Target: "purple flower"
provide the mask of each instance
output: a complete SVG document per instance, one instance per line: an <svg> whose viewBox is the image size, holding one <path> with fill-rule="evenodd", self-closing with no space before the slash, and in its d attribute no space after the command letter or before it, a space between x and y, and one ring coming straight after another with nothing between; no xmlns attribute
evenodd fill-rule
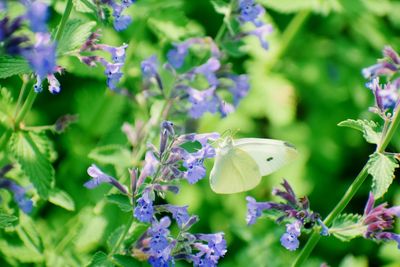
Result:
<svg viewBox="0 0 400 267"><path fill-rule="evenodd" d="M247 95L250 88L249 80L247 75L241 74L243 75L232 75L229 77L232 81L233 83L234 84L227 89L232 93L233 97L233 103L235 107L237 107L241 99L245 97Z"/></svg>
<svg viewBox="0 0 400 267"><path fill-rule="evenodd" d="M106 67L104 74L105 73L107 77L107 85L111 90L115 90L117 89L117 85L119 81L123 75L121 68L123 67L123 63L110 63L103 59L100 59L102 64Z"/></svg>
<svg viewBox="0 0 400 267"><path fill-rule="evenodd" d="M87 170L88 175L92 177L92 179L86 182L84 185L86 188L91 189L95 188L101 184L104 183L108 183L116 187L120 192L124 194L128 194L128 193L127 189L114 178L108 175L103 172L94 164L92 164Z"/></svg>
<svg viewBox="0 0 400 267"><path fill-rule="evenodd" d="M127 28L132 21L132 18L130 16L124 15L119 16L115 17L114 24L113 23L115 30L120 31L121 31Z"/></svg>
<svg viewBox="0 0 400 267"><path fill-rule="evenodd" d="M36 42L33 48L23 53L26 58L30 64L33 70L39 75L41 79L45 79L47 75L52 74L56 69L56 49L55 44L51 42L50 38L50 34L46 33L36 33Z"/></svg>
<svg viewBox="0 0 400 267"><path fill-rule="evenodd" d="M183 165L186 169L186 171L184 174L185 177L191 185L197 182L201 179L205 177L206 173L206 170L203 164L203 160L201 159L196 158L192 156L189 156L187 160L186 158L183 164Z"/></svg>
<svg viewBox="0 0 400 267"><path fill-rule="evenodd" d="M46 22L48 18L48 6L45 4L39 1L35 1L33 2L27 6L27 11L25 15L27 19L28 19L30 23L30 27L33 32L43 32L41 33L47 32L47 27Z"/></svg>
<svg viewBox="0 0 400 267"><path fill-rule="evenodd" d="M187 223L191 217L190 216L188 213L188 206L180 206L182 207L166 204L168 205L163 205L162 207L169 211L171 214L172 212L172 216L176 221L180 229L181 228L182 229Z"/></svg>
<svg viewBox="0 0 400 267"><path fill-rule="evenodd" d="M381 62L366 68L363 68L362 71L362 76L363 74L364 78L371 79L381 75L390 75L397 71L397 67L391 63L385 62Z"/></svg>
<svg viewBox="0 0 400 267"><path fill-rule="evenodd" d="M260 26L261 22L258 20L260 16L264 14L265 12L264 8L260 5L256 4L254 0L239 0L239 8L240 14L239 19L243 22L251 22L255 24L253 25Z"/></svg>
<svg viewBox="0 0 400 267"><path fill-rule="evenodd" d="M252 30L248 32L247 33L247 34L256 36L259 40L261 44L262 47L266 50L270 49L269 48L269 45L267 41L266 42L266 37L272 33L273 32L273 28L271 24L265 24Z"/></svg>
<svg viewBox="0 0 400 267"><path fill-rule="evenodd" d="M379 77L377 77L373 79L373 80L366 84L367 88L371 89L375 97L376 106L382 111L384 111L388 109L394 109L396 106L399 100L399 93L400 81L399 79L392 83L389 82L385 84L383 88L382 87L379 83Z"/></svg>
<svg viewBox="0 0 400 267"><path fill-rule="evenodd" d="M38 93L42 92L43 89L42 84L42 80L40 76L38 75L36 75L36 83L34 85L34 90L37 94Z"/></svg>
<svg viewBox="0 0 400 267"><path fill-rule="evenodd" d="M199 241L204 241L208 244L198 243L194 243L194 247L200 251L197 254L192 256L192 259L194 266L216 266L220 257L222 257L227 253L226 246L226 242L224 238L224 233L218 233L214 234L197 234L196 236Z"/></svg>
<svg viewBox="0 0 400 267"><path fill-rule="evenodd" d="M187 91L189 95L188 99L191 104L191 108L189 110L189 114L191 117L196 119L201 117L204 113L208 112L213 113L217 112L220 103L218 98L215 94L216 87L212 87L206 90L200 91L193 88L189 88Z"/></svg>
<svg viewBox="0 0 400 267"><path fill-rule="evenodd" d="M146 178L151 176L154 175L154 174L159 163L152 151L147 151L145 157L145 164L142 170L138 179L138 182L137 187L138 187L143 183Z"/></svg>
<svg viewBox="0 0 400 267"><path fill-rule="evenodd" d="M155 220L152 225L148 232L151 238L150 241L150 248L153 252L158 253L168 247L169 242L168 239L169 232L168 227L170 226L171 222L169 218L170 217L163 217L159 222Z"/></svg>
<svg viewBox="0 0 400 267"><path fill-rule="evenodd" d="M299 241L297 237L297 236L288 233L284 233L286 234L283 234L280 240L281 244L287 249L291 251L292 251L296 250L299 246Z"/></svg>
<svg viewBox="0 0 400 267"><path fill-rule="evenodd" d="M126 52L126 48L129 46L126 44L121 45L123 46L115 47L104 44L98 44L100 45L96 45L96 48L103 50L111 54L112 58L112 61L115 63L123 63L125 62Z"/></svg>
<svg viewBox="0 0 400 267"><path fill-rule="evenodd" d="M137 200L136 206L134 210L134 215L139 221L148 223L148 222L152 221L152 220L154 213L154 209L152 200L150 196L150 190L145 190L141 197Z"/></svg>
<svg viewBox="0 0 400 267"><path fill-rule="evenodd" d="M202 74L207 80L210 86L217 86L218 84L219 83L215 73L220 67L221 66L220 62L217 58L213 57L212 57L205 63L195 68L193 71L196 74Z"/></svg>
<svg viewBox="0 0 400 267"><path fill-rule="evenodd" d="M60 91L61 90L59 81L56 78L53 74L49 75L48 75L47 79L49 83L49 91L53 94L58 94Z"/></svg>
<svg viewBox="0 0 400 267"><path fill-rule="evenodd" d="M399 235L386 231L394 228L395 217L399 217L400 206L393 207L391 208L387 208L387 203L383 203L376 207L374 207L375 200L373 194L370 192L368 200L366 204L362 221L362 224L366 226L366 230L363 237L378 240L392 240L397 242L400 250L400 239Z"/></svg>
<svg viewBox="0 0 400 267"><path fill-rule="evenodd" d="M248 225L250 225L255 224L256 220L262 215L262 211L271 208L271 204L268 202L256 202L256 201L253 197L247 196L246 199L248 203L247 204L247 212L246 221Z"/></svg>
<svg viewBox="0 0 400 267"><path fill-rule="evenodd" d="M12 192L14 196L14 200L23 212L27 213L31 212L33 207L33 203L31 199L29 199L26 195L26 189L23 187L19 185L12 180L7 178L1 177L5 174L4 173L9 171L10 168L2 172L0 176L0 188L4 188L7 189ZM2 169L3 170L9 166L7 166Z"/></svg>
<svg viewBox="0 0 400 267"><path fill-rule="evenodd" d="M157 69L158 67L158 61L156 56L154 55L142 61L141 65L141 69L142 73L145 78L150 78L156 76L158 73Z"/></svg>
<svg viewBox="0 0 400 267"><path fill-rule="evenodd" d="M167 58L169 63L175 68L177 69L181 67L182 67L183 64L186 57L188 53L188 45L185 43L177 45L176 45L174 49L170 49L167 54Z"/></svg>
<svg viewBox="0 0 400 267"><path fill-rule="evenodd" d="M233 112L234 112L235 109L234 106L229 103L228 103L224 101L220 100L219 107L219 111L221 115L221 117L225 117L229 114Z"/></svg>
<svg viewBox="0 0 400 267"><path fill-rule="evenodd" d="M383 55L388 58L394 63L398 65L400 64L400 58L398 54L393 48L389 46L385 46L383 50Z"/></svg>

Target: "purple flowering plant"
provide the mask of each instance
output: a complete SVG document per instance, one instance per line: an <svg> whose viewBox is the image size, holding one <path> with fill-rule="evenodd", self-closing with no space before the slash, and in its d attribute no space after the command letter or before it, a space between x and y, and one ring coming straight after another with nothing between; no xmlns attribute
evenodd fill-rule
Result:
<svg viewBox="0 0 400 267"><path fill-rule="evenodd" d="M0 1L0 159L0 265L93 266L173 266L183 264L198 266L216 266L228 257L232 259L227 266L243 256L232 249L228 254L228 245L240 235L241 242L247 239L254 228L241 229L233 220L218 220L225 215L224 210L211 212L209 218L196 212L196 201L174 204L179 197L185 198L185 189L201 188L208 177L209 167L219 153L220 133L214 132L218 125L206 125L208 117L220 121L244 106L242 102L249 94L258 75L265 76L264 67L271 68L287 48L298 30L310 14L305 11L296 15L281 37L279 30L287 23L270 24L271 18L277 10L293 10L280 7L279 1L235 0L215 0L209 1L222 25L215 32L211 25L206 31L199 30L204 18L195 18L181 11L186 1L83 0L48 1L36 0ZM277 225L275 244L285 253L298 254L292 266L300 266L306 261L321 237L347 241L359 237L378 242L395 243L400 250L400 235L394 226L400 214L400 207L377 203L391 191L400 154L386 150L393 138L399 123L400 56L391 46L383 48L383 59L361 71L367 81L365 86L374 99L368 119L346 120L338 124L361 131L367 142L377 146L365 166L333 210L325 217L312 209L308 197L298 197L287 179L272 192L273 199L259 202L248 193L247 199L247 216L241 224L263 226L260 217L271 218ZM369 196L363 213L342 213L369 175L373 178ZM269 54L269 37L276 30L283 46ZM272 103L258 98L264 91L254 95L248 106L267 106ZM294 71L294 65L282 60L275 71ZM21 89L12 91L5 87L21 78ZM269 129L270 121L253 114L255 120ZM81 177L82 165L90 179L75 181L73 177ZM60 135L51 140L49 136L67 131L73 135ZM80 114L67 114L75 104ZM246 168L236 166L232 159L232 168L239 172ZM271 62L258 64L266 54ZM244 118L252 111L246 110L238 114ZM206 200L208 192L201 198L193 194L192 198ZM270 14L263 6L276 7ZM71 100L70 106L64 104L62 97ZM53 205L62 208L64 212L54 211ZM210 224L208 228L200 227L205 220ZM282 90L290 91L292 87L284 85ZM243 127L252 128L252 124L243 123ZM307 235L311 235L308 242L303 242ZM314 209L318 201L312 199ZM203 134L204 129L215 129ZM277 98L287 98L284 93ZM59 179L66 176L72 180ZM46 113L46 119L39 118Z"/></svg>

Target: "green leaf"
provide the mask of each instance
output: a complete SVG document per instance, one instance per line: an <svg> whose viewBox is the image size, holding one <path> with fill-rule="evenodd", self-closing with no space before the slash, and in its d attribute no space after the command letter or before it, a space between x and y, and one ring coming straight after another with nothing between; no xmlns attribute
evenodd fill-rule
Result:
<svg viewBox="0 0 400 267"><path fill-rule="evenodd" d="M13 113L14 109L14 105L12 105L13 101L13 98L11 92L5 88L0 88L0 122L4 122L9 121L10 123L9 127L10 126L12 126L11 120L12 120Z"/></svg>
<svg viewBox="0 0 400 267"><path fill-rule="evenodd" d="M341 11L342 7L338 0L327 0L323 1L317 0L303 0L299 1L287 0L259 0L260 3L267 7L277 11L280 13L295 13L301 11L311 10L315 12L326 14L332 11Z"/></svg>
<svg viewBox="0 0 400 267"><path fill-rule="evenodd" d="M1 57L0 55L0 79L9 77L15 75L23 74L32 72L28 62L24 58L20 57L14 57L2 55Z"/></svg>
<svg viewBox="0 0 400 267"><path fill-rule="evenodd" d="M31 182L32 182L41 198L47 199L49 195L49 191L54 183L54 170L50 162L50 146L48 141L44 134L40 134L32 132L24 132L21 131L13 133L10 142L10 147L12 152L21 166L22 171L28 176Z"/></svg>
<svg viewBox="0 0 400 267"><path fill-rule="evenodd" d="M132 212L132 206L129 197L121 194L109 194L111 195L107 195L107 201L113 204L115 204L124 212Z"/></svg>
<svg viewBox="0 0 400 267"><path fill-rule="evenodd" d="M95 253L91 261L87 266L88 267L111 267L115 265L108 259L107 254L101 251L99 251Z"/></svg>
<svg viewBox="0 0 400 267"><path fill-rule="evenodd" d="M73 0L73 4L76 11L84 13L96 13L97 11L97 9L95 5L88 0Z"/></svg>
<svg viewBox="0 0 400 267"><path fill-rule="evenodd" d="M371 157L368 162L368 173L372 176L373 180L372 185L372 191L376 199L380 198L386 193L394 178L395 178L394 173L395 169L399 166L396 161L394 157L390 155L386 155L377 152L369 156Z"/></svg>
<svg viewBox="0 0 400 267"><path fill-rule="evenodd" d="M362 236L366 229L366 226L362 225L361 221L362 217L361 215L355 214L341 214L336 218L332 224L332 225L329 230L329 232L339 239L343 241L348 241L356 237L361 236Z"/></svg>
<svg viewBox="0 0 400 267"><path fill-rule="evenodd" d="M212 0L211 3L212 4L214 8L217 13L225 15L229 13L230 11L230 5L229 1L228 3L222 0Z"/></svg>
<svg viewBox="0 0 400 267"><path fill-rule="evenodd" d="M57 188L55 188L50 192L49 197L49 202L51 202L53 204L63 208L70 211L74 211L75 209L75 204L72 198L64 191Z"/></svg>
<svg viewBox="0 0 400 267"><path fill-rule="evenodd" d="M123 267L141 266L141 264L139 262L139 261L132 257L127 255L115 254L114 256L113 254L113 259L120 265Z"/></svg>
<svg viewBox="0 0 400 267"><path fill-rule="evenodd" d="M16 229L17 234L24 244L25 247L39 254L43 255L44 252L44 248L42 240L36 228L36 226L32 219L28 216L22 213L21 212L20 219L20 223L18 227Z"/></svg>
<svg viewBox="0 0 400 267"><path fill-rule="evenodd" d="M76 49L80 47L85 42L92 32L92 30L96 24L94 21L84 23L82 20L69 20L67 23L57 47L57 55L63 55Z"/></svg>
<svg viewBox="0 0 400 267"><path fill-rule="evenodd" d="M362 120L355 120L349 119L339 123L338 126L343 127L347 127L352 128L358 130L362 132L365 139L368 143L377 144L381 141L381 134L382 136L381 130L379 125L372 121Z"/></svg>
<svg viewBox="0 0 400 267"><path fill-rule="evenodd" d="M126 225L122 225L115 230L114 230L108 238L107 241L107 246L110 251L112 250L119 240L124 232L126 228Z"/></svg>
<svg viewBox="0 0 400 267"><path fill-rule="evenodd" d="M16 216L5 213L4 210L0 210L0 228L3 228L7 227L15 225L13 224L19 219Z"/></svg>
<svg viewBox="0 0 400 267"><path fill-rule="evenodd" d="M109 145L105 146L97 147L90 152L89 157L90 158L98 162L99 163L105 164L109 164L122 167L123 168L127 168L131 166L132 164L132 157L130 151L121 145Z"/></svg>

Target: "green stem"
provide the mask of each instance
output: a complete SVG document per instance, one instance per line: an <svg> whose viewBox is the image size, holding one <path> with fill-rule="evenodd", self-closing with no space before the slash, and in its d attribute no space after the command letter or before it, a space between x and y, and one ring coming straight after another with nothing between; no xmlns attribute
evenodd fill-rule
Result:
<svg viewBox="0 0 400 267"><path fill-rule="evenodd" d="M134 220L133 216L130 216L130 218L126 225L126 227L123 233L119 238L118 240L113 247L109 255L111 255L115 254L121 245L129 231Z"/></svg>
<svg viewBox="0 0 400 267"><path fill-rule="evenodd" d="M278 60L279 60L289 47L292 41L299 31L311 13L310 11L302 11L295 16L285 30L282 35L281 41L279 45L279 47L270 61L268 66L271 68L275 66Z"/></svg>
<svg viewBox="0 0 400 267"><path fill-rule="evenodd" d="M349 203L361 186L367 177L368 173L367 162L361 171L353 182L348 189L340 201L325 219L324 222L328 227L333 221L345 208ZM395 109L393 120L389 127L385 136L377 150L378 153L382 153L386 148L390 142L396 131L400 123L400 105ZM318 242L320 238L320 234L318 232L314 232L303 249L300 253L295 261L292 266L295 267L301 266L309 256L314 248Z"/></svg>
<svg viewBox="0 0 400 267"><path fill-rule="evenodd" d="M20 123L25 117L31 108L37 96L37 93L33 90L32 89L29 93L27 98L15 120L14 124L16 128L18 128Z"/></svg>
<svg viewBox="0 0 400 267"><path fill-rule="evenodd" d="M29 81L29 79L25 75L20 79L22 79L22 83L19 95L16 106L14 115L14 119L16 118L22 102L23 97L25 93L26 88Z"/></svg>
<svg viewBox="0 0 400 267"><path fill-rule="evenodd" d="M7 145L8 141L10 138L12 134L12 131L10 130L6 130L2 136L1 135L0 142L0 152L5 150L5 146Z"/></svg>
<svg viewBox="0 0 400 267"><path fill-rule="evenodd" d="M59 41L61 37L65 27L66 23L67 22L69 17L72 10L73 5L72 0L67 0L67 3L65 8L64 13L62 17L55 36L55 41Z"/></svg>

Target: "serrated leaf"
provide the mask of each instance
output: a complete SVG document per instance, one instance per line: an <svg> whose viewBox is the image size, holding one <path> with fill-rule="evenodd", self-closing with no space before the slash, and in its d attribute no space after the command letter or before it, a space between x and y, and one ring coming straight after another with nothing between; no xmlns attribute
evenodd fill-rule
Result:
<svg viewBox="0 0 400 267"><path fill-rule="evenodd" d="M372 191L376 199L380 198L386 193L394 178L395 178L394 173L395 169L399 166L396 161L394 157L390 155L386 155L377 152L369 156L371 157L368 162L368 173L373 177L372 186Z"/></svg>
<svg viewBox="0 0 400 267"><path fill-rule="evenodd" d="M54 182L54 170L49 159L50 155L49 151L48 142L44 135L31 132L24 132L21 131L13 133L10 142L10 148L12 152L21 166L21 169L30 180L32 182L38 193L42 198L47 199L51 188Z"/></svg>
<svg viewBox="0 0 400 267"><path fill-rule="evenodd" d="M124 147L120 145L109 145L105 146L97 147L90 152L89 157L90 158L100 163L105 164L109 164L122 167L125 168L130 167L132 164L132 157L130 151Z"/></svg>
<svg viewBox="0 0 400 267"><path fill-rule="evenodd" d="M70 211L74 211L75 209L75 204L72 198L64 191L57 188L55 188L50 192L49 197L49 202L51 202L53 204L63 208Z"/></svg>
<svg viewBox="0 0 400 267"><path fill-rule="evenodd" d="M230 5L229 1L228 3L222 0L212 0L211 3L212 4L214 8L217 13L225 15L229 13L230 11Z"/></svg>
<svg viewBox="0 0 400 267"><path fill-rule="evenodd" d="M126 228L126 225L122 225L115 230L114 230L108 238L107 241L107 246L110 251L112 250L119 240L124 232Z"/></svg>
<svg viewBox="0 0 400 267"><path fill-rule="evenodd" d="M16 231L20 239L21 239L25 246L31 250L43 255L44 249L43 243L41 238L32 219L28 216L22 213L20 216L20 223L19 225L16 229Z"/></svg>
<svg viewBox="0 0 400 267"><path fill-rule="evenodd" d="M363 134L363 136L368 143L377 144L381 141L381 136L382 134L380 130L380 126L374 122L373 121L361 120L355 120L349 119L339 123L338 126L343 127L347 127L355 129L361 131Z"/></svg>
<svg viewBox="0 0 400 267"><path fill-rule="evenodd" d="M19 219L16 216L5 213L3 210L0 210L0 228L3 228L8 227L14 225L14 223Z"/></svg>
<svg viewBox="0 0 400 267"><path fill-rule="evenodd" d="M3 55L1 56L0 57L0 79L6 78L15 75L23 74L32 72L28 62L27 60L21 57L14 57Z"/></svg>
<svg viewBox="0 0 400 267"><path fill-rule="evenodd" d="M132 206L129 197L121 194L109 194L111 195L107 195L107 201L114 204L118 205L119 208L124 212L132 212Z"/></svg>
<svg viewBox="0 0 400 267"><path fill-rule="evenodd" d="M367 228L363 225L361 223L362 216L358 214L341 214L336 218L332 224L332 225L329 230L329 232L339 239L343 241L348 241L356 237L361 236L362 236L366 229L364 228Z"/></svg>
<svg viewBox="0 0 400 267"><path fill-rule="evenodd" d="M115 265L108 259L107 254L101 251L99 251L94 254L92 259L91 262L86 266L89 267L111 267Z"/></svg>
<svg viewBox="0 0 400 267"><path fill-rule="evenodd" d="M132 257L127 255L115 254L114 256L113 254L113 259L120 265L123 267L141 266L141 264L139 261Z"/></svg>
<svg viewBox="0 0 400 267"><path fill-rule="evenodd" d="M80 47L85 42L92 32L92 30L96 24L95 22L91 21L86 23L80 20L69 20L66 25L57 47L57 55L62 55L72 51Z"/></svg>

